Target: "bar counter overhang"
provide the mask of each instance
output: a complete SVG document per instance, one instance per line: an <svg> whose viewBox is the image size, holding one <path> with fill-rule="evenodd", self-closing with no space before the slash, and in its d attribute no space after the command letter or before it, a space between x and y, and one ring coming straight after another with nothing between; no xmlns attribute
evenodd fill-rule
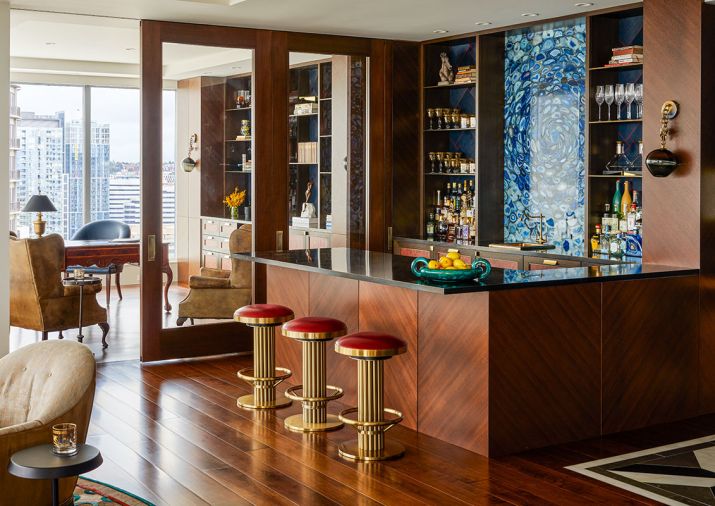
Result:
<svg viewBox="0 0 715 506"><path fill-rule="evenodd" d="M385 405L403 411L405 426L486 456L497 456L687 418L706 411L698 399L700 376L698 317L698 270L651 265L628 264L539 271L493 269L489 278L482 283L434 284L417 280L410 272L411 257L344 248L241 254L236 257L267 266L267 302L290 306L298 317L316 315L338 318L347 324L349 332L371 330L389 332L407 341L409 351L391 362L385 373ZM348 358L328 353L328 383L345 388L345 404L355 404L356 378ZM279 337L276 344L276 364L294 371L291 384L300 384L301 350L289 340Z"/></svg>

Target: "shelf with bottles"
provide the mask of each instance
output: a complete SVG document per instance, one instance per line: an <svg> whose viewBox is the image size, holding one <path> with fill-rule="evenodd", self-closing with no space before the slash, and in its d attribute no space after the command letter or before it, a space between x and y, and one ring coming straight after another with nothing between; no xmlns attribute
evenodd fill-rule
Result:
<svg viewBox="0 0 715 506"><path fill-rule="evenodd" d="M428 204L425 231L426 240L436 240L442 242L451 242L459 244L476 244L477 219L476 212L476 203L475 184L474 180L466 181L450 182L445 185L439 185L429 189L431 203Z"/></svg>
<svg viewBox="0 0 715 506"><path fill-rule="evenodd" d="M641 178L621 177L615 179L601 180L598 185L591 185L589 189L589 198L592 202L592 213L590 220L592 232L590 244L591 253L609 253L617 256L622 253L627 256L641 256L643 240L642 233L643 197ZM596 246L596 236L601 235L601 241L615 239L618 234L623 234L619 247L629 247L628 251L618 249L611 251L608 246Z"/></svg>

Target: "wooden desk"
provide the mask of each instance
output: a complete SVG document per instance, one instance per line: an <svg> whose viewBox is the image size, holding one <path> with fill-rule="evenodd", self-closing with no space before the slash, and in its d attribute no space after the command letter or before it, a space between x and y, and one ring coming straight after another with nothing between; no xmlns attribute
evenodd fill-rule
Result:
<svg viewBox="0 0 715 506"><path fill-rule="evenodd" d="M65 267L79 265L87 267L94 266L105 267L109 265L140 264L140 243L126 243L101 240L73 241L65 241ZM168 243L162 243L162 272L168 276L164 288L165 309L168 313L172 308L168 298L168 291L173 279L173 272L169 263Z"/></svg>

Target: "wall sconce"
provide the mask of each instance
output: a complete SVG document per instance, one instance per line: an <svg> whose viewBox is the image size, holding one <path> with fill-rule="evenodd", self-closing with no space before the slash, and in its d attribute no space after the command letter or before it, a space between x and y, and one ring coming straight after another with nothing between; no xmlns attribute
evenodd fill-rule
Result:
<svg viewBox="0 0 715 506"><path fill-rule="evenodd" d="M198 135L195 133L191 135L190 140L188 155L181 163L182 168L185 172L189 173L193 171L197 164L197 162L193 159L191 157L192 152L197 149L194 144L198 142Z"/></svg>
<svg viewBox="0 0 715 506"><path fill-rule="evenodd" d="M666 177L672 173L680 163L676 155L671 151L666 148L666 141L669 134L669 122L678 115L678 104L671 100L664 102L661 111L661 124L660 133L661 147L649 153L646 158L645 163L652 175L656 177Z"/></svg>

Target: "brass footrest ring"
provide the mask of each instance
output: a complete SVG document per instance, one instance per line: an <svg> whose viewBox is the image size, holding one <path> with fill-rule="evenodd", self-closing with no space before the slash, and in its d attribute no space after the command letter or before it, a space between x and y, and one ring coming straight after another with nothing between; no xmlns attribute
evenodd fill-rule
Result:
<svg viewBox="0 0 715 506"><path fill-rule="evenodd" d="M252 376L254 368L245 368L238 371L237 376L241 379L251 384L262 383L275 382L274 387L286 379L292 376L292 371L286 368L279 367L275 367L275 371L283 374L281 374L276 376L263 378Z"/></svg>
<svg viewBox="0 0 715 506"><path fill-rule="evenodd" d="M302 391L304 385L298 385L290 388L285 391L285 396L292 400L310 403L333 401L342 397L343 395L343 389L332 385L326 385L326 390L336 392L324 397L304 397L296 394L297 391Z"/></svg>
<svg viewBox="0 0 715 506"><path fill-rule="evenodd" d="M341 411L338 416L339 420L348 425L354 426L359 432L367 428L380 428L385 432L403 420L403 414L395 409L388 408L384 408L384 412L395 416L393 418L388 420L374 421L361 421L350 418L346 415L357 413L359 408L353 407Z"/></svg>

